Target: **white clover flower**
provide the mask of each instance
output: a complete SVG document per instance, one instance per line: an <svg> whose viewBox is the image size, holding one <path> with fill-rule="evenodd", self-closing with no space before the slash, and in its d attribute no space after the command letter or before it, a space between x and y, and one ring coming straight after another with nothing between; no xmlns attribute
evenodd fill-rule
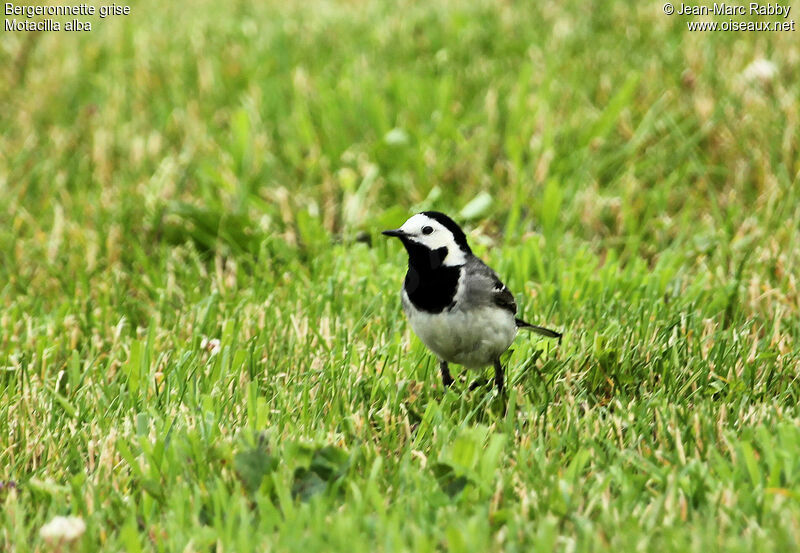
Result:
<svg viewBox="0 0 800 553"><path fill-rule="evenodd" d="M751 62L744 70L742 74L745 80L750 81L760 80L763 81L770 81L777 75L778 69L776 64L764 58L758 58Z"/></svg>
<svg viewBox="0 0 800 553"><path fill-rule="evenodd" d="M218 353L221 348L221 344L219 339L208 339L204 336L200 345L201 349L208 351L212 356Z"/></svg>
<svg viewBox="0 0 800 553"><path fill-rule="evenodd" d="M62 516L57 516L40 528L40 535L46 542L72 542L81 536L86 531L86 525L82 518L73 516L66 517Z"/></svg>

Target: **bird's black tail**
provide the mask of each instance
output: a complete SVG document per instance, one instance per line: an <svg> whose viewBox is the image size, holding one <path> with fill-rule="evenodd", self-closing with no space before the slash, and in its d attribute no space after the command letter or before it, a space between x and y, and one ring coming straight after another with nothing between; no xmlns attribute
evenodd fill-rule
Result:
<svg viewBox="0 0 800 553"><path fill-rule="evenodd" d="M558 332L542 327L530 324L521 319L517 318L515 320L517 328L523 328L528 329L540 335L551 338L556 338L561 342L562 334Z"/></svg>

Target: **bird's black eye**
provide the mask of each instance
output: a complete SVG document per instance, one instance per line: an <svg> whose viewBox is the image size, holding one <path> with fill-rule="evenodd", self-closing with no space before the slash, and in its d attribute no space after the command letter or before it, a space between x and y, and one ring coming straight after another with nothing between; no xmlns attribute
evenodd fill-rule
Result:
<svg viewBox="0 0 800 553"><path fill-rule="evenodd" d="M433 228L430 226L425 226L422 228L422 232L424 235L428 235L432 233L433 232Z"/></svg>

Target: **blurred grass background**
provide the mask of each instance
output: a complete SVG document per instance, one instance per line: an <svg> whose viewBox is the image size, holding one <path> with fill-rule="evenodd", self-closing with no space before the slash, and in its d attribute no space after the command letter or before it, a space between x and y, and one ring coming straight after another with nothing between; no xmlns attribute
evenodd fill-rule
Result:
<svg viewBox="0 0 800 553"><path fill-rule="evenodd" d="M10 33L0 36L0 297L0 478L19 486L0 489L4 546L11 551L42 550L38 528L55 514L76 513L87 520L84 550L243 550L295 548L482 551L538 548L700 550L786 550L798 547L798 269L800 214L798 123L800 47L795 33L689 33L683 16L665 17L660 4L628 2L348 1L214 3L202 0L172 6L144 0L127 16L92 21L92 33ZM465 224L476 249L510 285L526 319L566 331L561 348L520 337L510 362L513 385L507 414L480 394L444 395L436 387L435 365L402 321L398 298L405 257L377 234L422 208L439 208Z"/></svg>

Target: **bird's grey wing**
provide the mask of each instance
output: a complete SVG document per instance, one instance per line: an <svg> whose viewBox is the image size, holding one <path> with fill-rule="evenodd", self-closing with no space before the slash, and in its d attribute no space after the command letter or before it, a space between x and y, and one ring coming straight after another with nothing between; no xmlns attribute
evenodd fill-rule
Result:
<svg viewBox="0 0 800 553"><path fill-rule="evenodd" d="M510 291L498 278L495 283L493 299L495 304L509 311L513 314L516 314L517 308L513 295Z"/></svg>
<svg viewBox="0 0 800 553"><path fill-rule="evenodd" d="M480 305L493 304L507 310L513 314L517 313L517 307L513 295L498 277L495 272L478 258L473 258L467 263L466 298L470 305Z"/></svg>

